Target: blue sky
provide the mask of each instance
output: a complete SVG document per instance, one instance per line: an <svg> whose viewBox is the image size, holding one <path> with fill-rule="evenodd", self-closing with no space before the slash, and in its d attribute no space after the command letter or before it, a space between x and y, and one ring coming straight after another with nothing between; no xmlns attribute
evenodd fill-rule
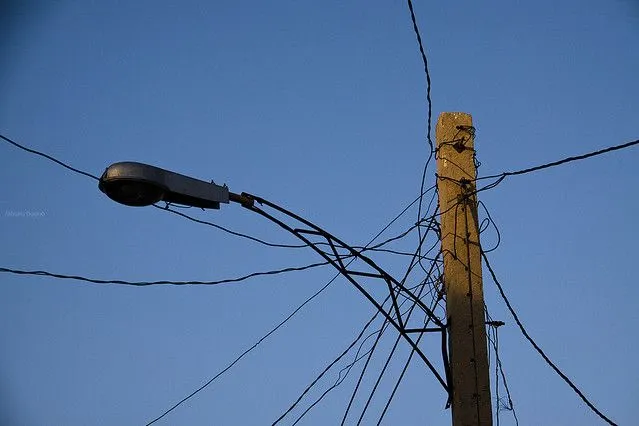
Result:
<svg viewBox="0 0 639 426"><path fill-rule="evenodd" d="M115 160L141 161L259 195L290 208L353 245L363 245L418 195L422 168L427 157L425 76L406 3L400 1L324 2L295 1L234 3L186 1L75 2L63 1L3 2L0 25L0 133L96 175ZM10 425L145 424L215 375L333 277L334 271L327 267L226 285L131 287L2 274L0 288L0 423ZM415 9L430 63L434 121L442 111L464 111L473 114L480 176L514 170L636 139L639 104L639 6L633 0L543 2L416 2ZM523 323L546 352L600 409L619 424L631 424L639 398L637 284L635 272L639 149L630 149L508 180L480 196L501 230L501 246L489 257ZM0 154L2 267L125 280L214 280L320 261L311 250L268 248L151 208L125 208L106 199L93 181L4 143ZM233 368L157 424L268 425L281 415L323 368L350 343L374 309L348 282L340 278ZM484 286L491 317L507 322L500 330L500 353L520 424L602 424L524 341L486 274ZM450 424L445 393L422 363L414 359L385 418L385 424ZM269 241L295 243L285 232L235 204L213 211L187 213ZM338 424L361 367L360 363L347 378L299 424ZM401 344L388 377L368 410L363 424L375 424L409 351ZM379 253L371 257L391 273L400 277L407 265L404 257ZM390 330L367 378L374 380L395 337ZM386 236L401 232L414 222L418 212L411 210ZM317 397L335 381L339 367L319 383L312 396ZM281 424L289 424L314 400L310 396ZM410 251L418 243L416 235L395 246ZM515 424L508 412L500 412L501 425ZM427 173L427 186L435 182L433 166ZM366 392L357 398L360 413Z"/></svg>

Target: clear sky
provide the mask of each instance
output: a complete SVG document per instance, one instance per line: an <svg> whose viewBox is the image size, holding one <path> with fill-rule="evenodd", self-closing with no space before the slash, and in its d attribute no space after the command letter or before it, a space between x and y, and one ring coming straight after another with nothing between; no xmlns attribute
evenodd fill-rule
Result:
<svg viewBox="0 0 639 426"><path fill-rule="evenodd" d="M263 196L305 216L353 245L364 245L417 195L426 157L426 80L407 5L402 1L241 1L59 1L3 1L0 11L0 133L98 176L110 162L128 160L145 162ZM0 425L144 425L207 381L257 341L335 274L327 267L215 286L145 287L94 284L32 276L0 274ZM639 5L635 0L416 2L415 9L428 56L432 80L433 120L443 111L464 111L473 114L480 176L519 169L637 139L639 100ZM604 413L623 426L635 423L639 397L637 275L639 148L630 149L510 179L479 195L501 230L501 245L489 257L523 323L542 348ZM310 249L269 248L152 208L128 208L112 202L98 191L96 182L4 143L0 147L2 267L123 280L214 280L321 261ZM347 281L341 278L211 385L157 423L171 425L269 425L287 409L325 366L346 348L375 310ZM485 273L486 302L493 318L507 323L500 330L500 353L520 425L597 425L602 423L543 361L523 337ZM414 359L383 422L390 425L450 424L445 392L421 362ZM295 243L284 231L235 204L218 210L184 212L272 242ZM321 425L339 424L363 363L299 423ZM387 375L362 424L375 424L409 351L402 343ZM291 424L336 378L352 353L325 376L282 424ZM404 256L379 253L370 256L399 278L408 264ZM380 370L395 335L390 329L366 377L370 385ZM393 236L414 223L418 213L412 208L385 236ZM348 424L355 424L371 386L359 395ZM416 234L393 247L410 251L418 243ZM501 425L515 424L509 412L500 411ZM427 172L427 187L436 182L432 165ZM487 230L486 245L496 237Z"/></svg>

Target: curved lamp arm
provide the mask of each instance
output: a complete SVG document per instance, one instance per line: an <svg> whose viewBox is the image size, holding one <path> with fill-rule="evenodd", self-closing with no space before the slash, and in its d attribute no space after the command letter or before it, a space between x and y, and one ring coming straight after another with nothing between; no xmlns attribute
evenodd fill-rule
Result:
<svg viewBox="0 0 639 426"><path fill-rule="evenodd" d="M160 201L189 205L197 207L219 209L221 203L235 202L273 222L298 238L314 250L334 267L367 298L421 358L447 392L448 400L446 407L450 406L452 393L447 349L446 326L423 301L369 258L315 224L279 206L260 197L246 193L239 194L231 193L226 185L222 186L207 182L157 167L137 162L121 162L113 164L107 168L99 180L99 189L116 202L130 206L148 206ZM439 332L441 336L442 355L446 379L445 381L418 345L419 339L415 340L412 336L417 333L421 335L426 332ZM403 296L420 308L426 314L427 318L422 328L407 328L409 314L403 317L397 301L398 296ZM364 287L357 279L365 279L385 281L392 304L392 311L386 311L383 306L384 302L380 303ZM368 267L365 271L348 269L350 262L344 263L344 259L359 259ZM255 205L256 203L269 208L295 222L292 226ZM323 238L329 246L332 253L328 253L310 240L313 236ZM437 326L428 328L424 325L431 321Z"/></svg>
<svg viewBox="0 0 639 426"><path fill-rule="evenodd" d="M400 334L424 362L447 392L449 396L447 407L449 406L451 393L450 382L450 372L447 349L446 326L420 298L385 271L371 259L362 253L313 223L286 209L261 197L246 193L239 194L229 193L229 199L240 204L245 208L259 214L295 236L306 244L321 256L335 268L372 303L375 307ZM446 381L442 377L419 347L418 342L411 335L426 332L437 332L441 334L442 352ZM437 327L408 328L397 302L398 296L404 296L422 310L427 315L427 321L434 323ZM392 313L386 310L381 303L370 294L358 280L362 278L377 279L385 282L392 305ZM348 264L343 263L346 258L355 258L364 262L369 270L363 271L348 269ZM290 225L259 207L256 204L270 208L283 215L298 223ZM330 248L329 254L309 239L313 236L322 237ZM340 249L345 250L347 254L339 253Z"/></svg>

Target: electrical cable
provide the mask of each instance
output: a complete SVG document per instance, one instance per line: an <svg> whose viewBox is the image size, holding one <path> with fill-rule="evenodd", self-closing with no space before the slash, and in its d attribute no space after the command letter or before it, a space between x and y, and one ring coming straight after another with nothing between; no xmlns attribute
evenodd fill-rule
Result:
<svg viewBox="0 0 639 426"><path fill-rule="evenodd" d="M393 254L400 256L409 257L413 257L414 253L405 252L397 250L387 249L376 249L370 248L365 251L368 251ZM419 257L423 260L430 261L430 262L434 261L434 258L426 256Z"/></svg>
<svg viewBox="0 0 639 426"><path fill-rule="evenodd" d="M484 251L482 249L481 253L487 268L489 271L493 281L497 287L501 296L523 335L551 368L558 374L592 411L600 417L604 421L613 426L617 426L615 423L594 406L569 378L553 363L527 332L505 294L503 287L498 280L494 271Z"/></svg>
<svg viewBox="0 0 639 426"><path fill-rule="evenodd" d="M343 426L347 418L353 403L371 360L373 356L375 350L385 330L385 326L389 324L385 320L384 325L380 329L378 333L374 343L370 351L369 351L367 359L358 378L358 380L354 388L343 416L340 425Z"/></svg>
<svg viewBox="0 0 639 426"><path fill-rule="evenodd" d="M501 242L501 234L496 224L492 218L485 204L481 200L477 204L483 208L487 216L485 220L488 224L492 224L492 225L496 232L497 236L497 241L493 247L485 251L485 253L489 253L497 249ZM485 229L483 230L480 229L479 234L481 235Z"/></svg>
<svg viewBox="0 0 639 426"><path fill-rule="evenodd" d="M360 424L369 406L373 396L391 360L399 342L399 337L395 343L383 367L367 400L363 410L357 423ZM420 219L420 223L428 222L427 233L421 238L417 249L414 254L413 259L408 267L402 282L405 282L413 268L416 257L420 252L429 230L438 230L437 226L432 226L437 215L436 212L428 218ZM437 262L432 260L429 270L425 268L421 261L422 256L418 256L418 262L422 269L427 275L420 290L420 296L424 286L429 280L435 266L437 268ZM403 373L396 384L390 399L387 402L386 407L387 409L396 391L403 376ZM435 198L437 195L437 191L435 191L426 211L429 211ZM413 349L407 363L404 368L405 371L414 353ZM433 310L439 301L433 298ZM438 235L437 243L429 251L429 252L440 242L440 236L438 231ZM417 340L418 343L424 335L421 332ZM409 315L412 314L412 309L416 306L412 305ZM430 288L429 293L433 293L433 288ZM441 251L435 258L436 259L441 255ZM385 411L379 421L383 418Z"/></svg>
<svg viewBox="0 0 639 426"><path fill-rule="evenodd" d="M515 421L515 426L519 425L518 419L508 384L499 353L500 353L499 347L498 330L499 327L506 324L501 321L494 321L489 312L486 304L484 302L484 308L486 320L486 325L490 327L486 334L488 342L493 348L495 355L495 412L496 426L500 426L500 411L503 409L511 412ZM503 402L503 398L500 397L499 391L500 377L506 391L507 397L507 404ZM490 351L488 351L488 364L490 367Z"/></svg>
<svg viewBox="0 0 639 426"><path fill-rule="evenodd" d="M378 426L382 421L386 413L407 370L412 358L415 353L414 349L412 349L399 377L398 378L388 399L377 423ZM431 309L434 310L439 303L443 297L443 292L435 291L433 295L433 299L431 301ZM417 342L418 344L424 334L423 332L418 335ZM436 267L438 270L438 265L436 262L432 262L432 267ZM424 280L424 283L428 281L430 276L433 271L431 270L428 277ZM429 292L432 292L437 289L430 288ZM443 254L440 250L438 257ZM413 305L411 309L415 306ZM428 319L425 325L426 326Z"/></svg>
<svg viewBox="0 0 639 426"><path fill-rule="evenodd" d="M234 231L211 222L206 220L198 219L178 211L168 208L159 206L154 204L153 207L165 211L167 211L191 221L201 224L213 227L229 234L250 240L269 247L286 248L304 248L309 246L307 244L291 245L285 244L271 243L255 237L245 234Z"/></svg>
<svg viewBox="0 0 639 426"><path fill-rule="evenodd" d="M420 256L421 249L430 230L438 230L432 224L436 216L432 214L429 218L421 219L421 212L419 212L419 220L416 226L421 229L421 223L428 221L429 223L426 234L422 235L419 232L419 244L416 251L412 255L412 259L408 267L404 277L401 282L404 283L415 265L416 258L419 264L424 271L429 276L436 262L433 258L431 262L430 272L427 272L421 261L424 256ZM360 424L376 390L391 360L401 337L399 335L371 392L363 410L357 423ZM368 360L361 373L358 381L342 419L342 426L347 417L353 402L369 363L372 352L370 352ZM426 210L429 211L432 205L433 201L437 195L437 191L435 191ZM415 306L414 303L408 314L407 322ZM420 296L426 282L428 279L426 277L420 290ZM413 227L401 235L402 237L415 228ZM381 334L377 337L374 348L381 337ZM417 343L422 338L420 334ZM437 188L435 186L430 188Z"/></svg>
<svg viewBox="0 0 639 426"><path fill-rule="evenodd" d="M348 415L348 410L361 381L374 351L385 328L389 325L388 320L385 320L372 348L368 352L368 357L362 373L359 378L358 383L352 397L346 412L345 417ZM284 416L298 404L304 396L319 380L329 369L345 355L343 352L339 357L329 364L329 365L306 389L298 399L289 409L283 416ZM305 415L323 399L326 395L343 381L345 377L338 381L330 387L318 398L297 418L293 424L297 424ZM417 305L414 302L408 312L407 318L407 322L412 312ZM358 337L349 348L351 348L357 341L361 337L361 333ZM350 368L354 365L355 361L348 366L348 372L350 372ZM421 292L423 289L423 284L421 289L417 297L421 297ZM400 305L399 307L409 300L405 299ZM390 296L384 300L383 305L387 302ZM399 339L401 339L401 336L399 336L395 346L399 343ZM413 263L417 254L417 252L413 256ZM402 282L405 283L406 275ZM358 352L358 354L361 349L362 343ZM436 265L433 263L433 267ZM345 419L344 417L343 422L344 423ZM278 421L282 419L280 418ZM357 361L357 354L356 359Z"/></svg>
<svg viewBox="0 0 639 426"><path fill-rule="evenodd" d="M380 329L372 348L369 352L365 365L364 365L357 382L345 411L344 415L340 424L343 426L345 423L355 398L371 360L374 352L384 332L388 325L388 321L385 321L383 326ZM408 312L409 312L417 305L413 304ZM400 306L409 300L405 299ZM411 291L415 289L412 287ZM420 338L416 341L419 342ZM416 286L420 287L421 285Z"/></svg>
<svg viewBox="0 0 639 426"><path fill-rule="evenodd" d="M76 173L93 179L99 181L98 177L94 175L75 168L49 155L44 153L24 146L20 144L1 134L0 133L0 138L4 140L10 144L25 151L45 158L67 169Z"/></svg>
<svg viewBox="0 0 639 426"><path fill-rule="evenodd" d="M302 413L298 417L294 422L293 425L298 424L303 418L309 412L320 402L321 402L326 395L342 383L346 378L356 363L368 355L367 360L367 364L370 359L376 347L377 339L372 347L360 356L360 353L363 346L369 338L376 334L379 336L390 324L385 320L382 327L378 330L368 335L362 342L358 348L353 361L341 369L338 373L338 377L335 383L327 389ZM346 371L343 377L342 372Z"/></svg>
<svg viewBox="0 0 639 426"><path fill-rule="evenodd" d="M291 406L279 417L273 422L272 426L274 426L280 422L286 415L292 411L303 398L318 381L326 374L328 370L349 352L351 348L355 346L357 342L363 336L365 332L372 323L377 317L380 313L378 310L373 316L364 326L354 341L334 360L307 386L301 394Z"/></svg>
<svg viewBox="0 0 639 426"><path fill-rule="evenodd" d="M519 425L518 419L509 388L503 368L501 360L499 356L498 325L492 325L492 329L494 336L491 342L495 352L495 370L496 378L495 376L496 388L496 412L497 426L499 426L499 413L501 406L498 390L500 375L507 395L508 405L504 407L506 409L512 412L516 426Z"/></svg>
<svg viewBox="0 0 639 426"><path fill-rule="evenodd" d="M289 272L306 270L317 267L327 265L330 263L326 261L311 264L299 267L291 267L275 270L260 272L256 272L239 277L214 281L171 281L167 280L153 281L134 281L97 279L74 275L69 275L49 272L42 270L37 270L31 271L0 267L0 272L9 273L19 275L26 275L45 276L60 279L74 280L98 284L112 284L144 287L142 286L165 285L214 285L239 282L255 277L260 276L275 275Z"/></svg>
<svg viewBox="0 0 639 426"><path fill-rule="evenodd" d="M389 365L398 346L402 336L398 336L379 374L367 399L363 409L358 419L357 426L361 424L366 412L368 409L376 391ZM416 343L419 343L423 334L417 337ZM411 355L413 352L411 350Z"/></svg>
<svg viewBox="0 0 639 426"><path fill-rule="evenodd" d="M395 352L401 339L401 335L396 337L396 340L385 362L371 391L358 420L357 424L360 425L376 391ZM419 286L419 291L416 297L420 298L425 287L426 283L429 279L434 269L437 268L437 262L432 262L426 277ZM361 373L358 385L354 390L349 404L343 417L342 424L343 425L346 419L352 403L360 383L366 370L366 365ZM405 315L407 324L417 305L413 302ZM412 268L409 265L409 267L401 281L403 285L408 277ZM423 327L426 328L431 318L427 317ZM431 310L432 312L434 310L438 302L438 301L432 303ZM418 337L416 343L418 344L424 333L422 332ZM376 340L375 347L381 338L381 333ZM410 361L415 351L413 347L409 360ZM402 303L409 301L406 298ZM437 257L441 255L440 251ZM422 237L425 239L426 235ZM417 255L418 251L414 253Z"/></svg>
<svg viewBox="0 0 639 426"><path fill-rule="evenodd" d="M229 370L245 356L257 347L266 339L274 333L296 315L303 307L314 299L324 291L339 277L339 272L323 286L296 308L285 318L272 329L264 335L255 343L243 352L222 370L194 391L166 410L159 416L147 423L146 426L149 426L155 423L167 415L188 400L207 387Z"/></svg>
<svg viewBox="0 0 639 426"><path fill-rule="evenodd" d="M507 177L526 174L538 171L572 162L582 160L607 153L631 147L639 144L639 139L622 144L613 146L580 155L572 156L548 163L515 171L507 171L499 174L480 177L476 178L476 181L488 179L498 179L496 181L475 192L478 192L495 187L497 185Z"/></svg>
<svg viewBox="0 0 639 426"><path fill-rule="evenodd" d="M411 0L407 0L414 32L418 42L421 58L423 62L427 85L428 120L427 137L431 153L431 157L434 150L431 134L432 111L431 88L431 79L429 70L427 57L425 51L414 11L413 5ZM423 185L422 187L422 193L423 191Z"/></svg>
<svg viewBox="0 0 639 426"><path fill-rule="evenodd" d="M379 330L370 334L362 341L354 358L355 360L340 370L337 381L327 389L301 414L298 417L292 425L296 424L331 391L343 382L355 364L365 356L368 355L367 360L358 381L358 386L360 384L367 366L379 341L381 336L390 325L388 321L384 320L383 324ZM336 363L351 349L362 336L366 329L379 313L378 311L365 326L357 338L353 342L345 352L340 355L326 367L324 371L306 388L305 392L308 392L329 370ZM377 334L374 344L369 350L360 357L359 354L367 339L376 334ZM403 314L409 316L417 305L415 303ZM292 408L300 402L304 395L304 392L294 404ZM389 295L381 304L386 304L391 297ZM400 305L400 307L409 300L405 299ZM348 413L348 408L342 423L343 424ZM344 376L340 375L343 371L347 371ZM354 397L354 393L350 402L352 403ZM396 344L399 342L400 336Z"/></svg>
<svg viewBox="0 0 639 426"><path fill-rule="evenodd" d="M370 334L362 341L354 358L354 361L342 368L338 374L338 380L326 390L297 418L293 424L296 424L331 391L342 383L350 372L353 366L365 356L368 355L362 373L359 378L357 388L361 382L366 369L376 348L381 336L390 325L390 323L385 319L380 329ZM369 338L376 334L377 334L375 341L370 349L364 353L360 358L359 354L363 346ZM402 315L409 314L417 306L414 303L409 310ZM381 305L386 304L390 298L388 295ZM400 308L409 300L405 299L400 305ZM337 361L339 361L339 357L331 364L332 366ZM356 389L350 401L352 403ZM346 371L345 375L341 376L342 371ZM342 425L345 420L345 418L343 418ZM348 414L348 408L345 416ZM414 287L409 290L414 290Z"/></svg>
<svg viewBox="0 0 639 426"><path fill-rule="evenodd" d="M382 421L393 399L406 372L415 353L414 349L411 348L411 351L407 360L394 386L392 391L378 420L377 425L381 424ZM431 305L433 310L441 300L444 293L438 293L437 298L432 301ZM421 340L425 333L420 333L417 339L418 344L420 340Z"/></svg>
<svg viewBox="0 0 639 426"><path fill-rule="evenodd" d="M426 232L427 235L429 231L434 230L437 236L437 242L439 242L441 238L439 227L436 223L436 219L435 221L438 205L434 212L429 217L419 221L418 226L425 222L427 223ZM425 239L419 239L420 244L418 247L416 252L419 257L418 259L418 263L423 272L426 274L427 270L422 261L422 247L424 243ZM438 192L437 188L434 192L428 205L426 211L429 212L436 198L438 198Z"/></svg>
<svg viewBox="0 0 639 426"><path fill-rule="evenodd" d="M403 378L404 377L410 363L415 352L416 351L412 350L411 351L408 358L397 380L380 416L376 424L380 425L390 405ZM417 340L418 343L424 335L422 332L418 337Z"/></svg>
<svg viewBox="0 0 639 426"><path fill-rule="evenodd" d="M432 110L431 87L431 79L428 65L428 61L422 39L417 22L412 2L411 0L407 0L407 4L409 9L413 28L418 44L421 58L424 66L424 71L426 79L426 90L427 106L428 110L427 115L427 141L429 145L429 154L423 169L420 188L420 197L418 211L418 221L421 219L422 203L427 170L435 151L431 135L432 129ZM421 241L421 229L418 229L418 240Z"/></svg>

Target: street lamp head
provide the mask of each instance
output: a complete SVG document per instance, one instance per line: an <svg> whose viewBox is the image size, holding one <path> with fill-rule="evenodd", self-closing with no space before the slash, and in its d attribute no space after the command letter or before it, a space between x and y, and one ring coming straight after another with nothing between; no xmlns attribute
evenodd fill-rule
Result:
<svg viewBox="0 0 639 426"><path fill-rule="evenodd" d="M154 204L162 200L164 193L163 189L150 183L145 182L141 182L123 179L115 179L111 180L105 180L100 182L99 187L108 197L117 202L129 206L146 206Z"/></svg>
<svg viewBox="0 0 639 426"><path fill-rule="evenodd" d="M145 164L133 162L120 162L113 164L107 168L101 177L98 186L101 191L114 201L129 206L146 206L154 204L160 201L204 208L219 209L220 203L229 203L229 192L227 186L221 186L196 179L156 167Z"/></svg>

